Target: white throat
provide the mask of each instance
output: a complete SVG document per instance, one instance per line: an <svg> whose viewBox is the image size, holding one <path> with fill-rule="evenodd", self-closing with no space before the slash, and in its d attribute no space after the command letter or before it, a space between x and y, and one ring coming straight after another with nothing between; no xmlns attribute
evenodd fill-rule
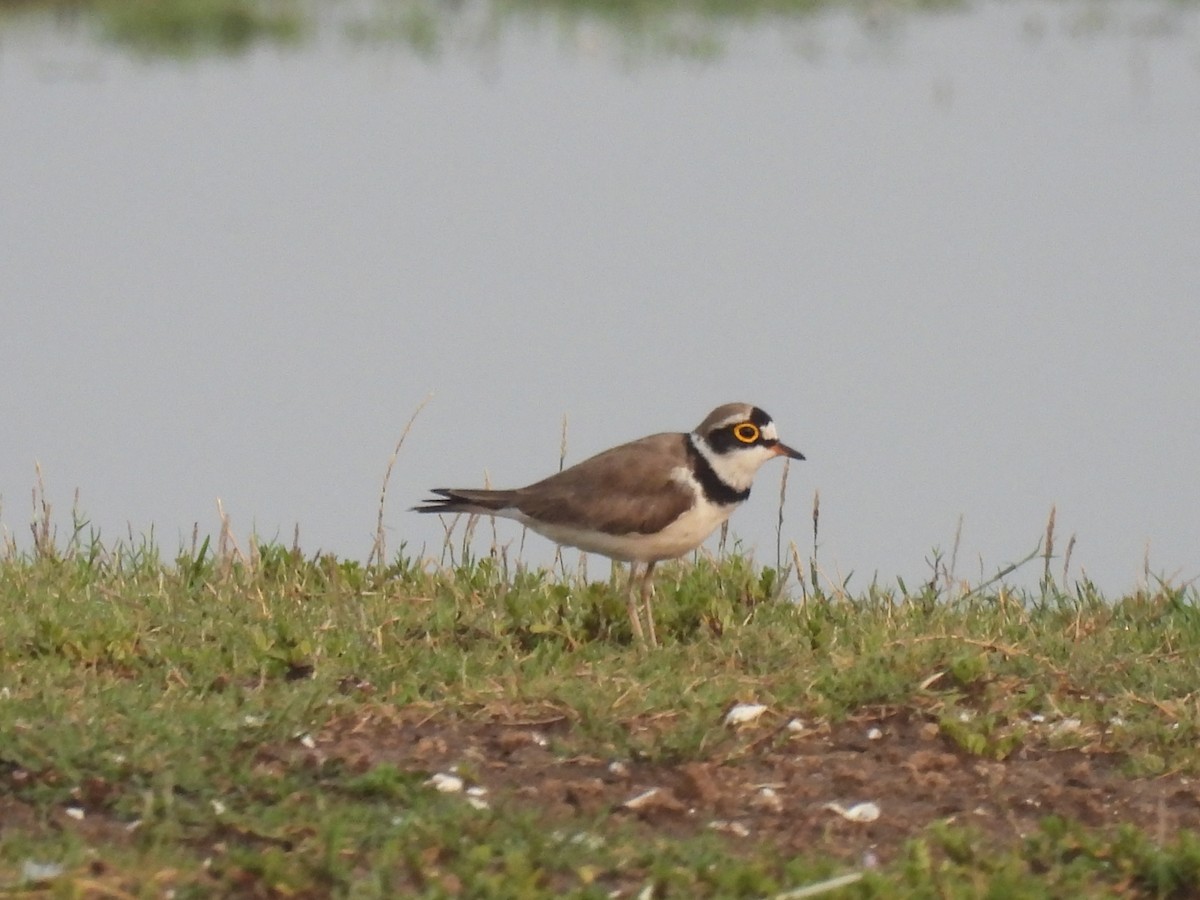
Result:
<svg viewBox="0 0 1200 900"><path fill-rule="evenodd" d="M756 474L763 464L776 455L772 450L760 445L737 447L726 453L716 453L701 434L692 433L690 437L693 445L699 454L706 460L720 480L737 492L749 490Z"/></svg>

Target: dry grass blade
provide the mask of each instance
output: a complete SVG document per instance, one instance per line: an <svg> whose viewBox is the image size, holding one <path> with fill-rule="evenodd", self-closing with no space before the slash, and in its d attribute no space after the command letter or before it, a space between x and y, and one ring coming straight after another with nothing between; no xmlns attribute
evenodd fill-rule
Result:
<svg viewBox="0 0 1200 900"><path fill-rule="evenodd" d="M1055 524L1056 518L1056 506L1052 505L1050 510L1047 524L1045 537L1044 560L1043 583L1048 585L1051 579L1050 570L1051 561L1053 557Z"/></svg>
<svg viewBox="0 0 1200 900"><path fill-rule="evenodd" d="M235 560L243 564L247 562L234 537L229 517L224 508L222 498L217 498L216 503L221 524L221 528L218 541L218 557L221 562L223 577L227 577Z"/></svg>
<svg viewBox="0 0 1200 900"><path fill-rule="evenodd" d="M423 399L410 417L403 430L388 461L382 483L377 516L377 524L375 538L366 566L370 568L373 563L382 566L386 555L384 519L387 492L392 471L401 449L416 419L432 398L431 393Z"/></svg>
<svg viewBox="0 0 1200 900"><path fill-rule="evenodd" d="M1017 562L1007 564L997 571L995 575L965 593L962 600L979 594L1000 582L1005 578L1042 554L1042 543L1040 539L1034 549L1028 554Z"/></svg>
<svg viewBox="0 0 1200 900"><path fill-rule="evenodd" d="M814 561L817 557L819 529L820 503L819 489L814 492L812 511L813 535L813 546L812 557Z"/></svg>
<svg viewBox="0 0 1200 900"><path fill-rule="evenodd" d="M30 526L33 538L35 554L39 557L51 557L54 553L54 533L51 523L52 505L47 501L42 470L39 462L35 462L36 484L32 492L33 516Z"/></svg>
<svg viewBox="0 0 1200 900"><path fill-rule="evenodd" d="M788 477L790 469L790 460L785 459L781 477L776 532L776 569L782 571L784 566L782 542L782 534Z"/></svg>
<svg viewBox="0 0 1200 900"><path fill-rule="evenodd" d="M804 900L834 891L858 882L863 879L863 873L855 872L834 877L815 883L774 895L770 900Z"/></svg>
<svg viewBox="0 0 1200 900"><path fill-rule="evenodd" d="M568 416L564 413L562 420L560 444L560 454L558 472L563 471L568 450Z"/></svg>
<svg viewBox="0 0 1200 900"><path fill-rule="evenodd" d="M565 412L562 419L560 442L560 453L558 467L560 473L564 470L568 449L568 418ZM562 552L562 545L557 545L552 565L558 568L564 579L568 576Z"/></svg>
<svg viewBox="0 0 1200 900"><path fill-rule="evenodd" d="M0 531L3 535L4 558L8 560L15 558L17 551L15 539L7 527L2 524L3 520L3 510L2 497L0 497Z"/></svg>
<svg viewBox="0 0 1200 900"><path fill-rule="evenodd" d="M960 549L962 532L964 520L964 516L960 513L956 527L950 560L949 567L946 573L946 587L948 591L953 589L954 582L956 577L956 567L958 554Z"/></svg>
<svg viewBox="0 0 1200 900"><path fill-rule="evenodd" d="M801 606L801 611L806 611L808 602L808 588L806 583L802 561L800 560L798 548L794 542L790 542L789 546L793 564L796 570L797 579L800 585L802 593Z"/></svg>

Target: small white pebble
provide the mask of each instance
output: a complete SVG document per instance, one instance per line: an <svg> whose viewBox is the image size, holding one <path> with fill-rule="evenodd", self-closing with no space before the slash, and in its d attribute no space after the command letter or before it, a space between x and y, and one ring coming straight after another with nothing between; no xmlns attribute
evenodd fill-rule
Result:
<svg viewBox="0 0 1200 900"><path fill-rule="evenodd" d="M455 793L463 791L464 787L464 783L463 779L457 776L444 773L436 773L425 782L426 786L431 786L440 792L447 793Z"/></svg>
<svg viewBox="0 0 1200 900"><path fill-rule="evenodd" d="M755 799L755 805L762 809L772 812L780 812L783 808L783 801L773 787L762 787L758 792Z"/></svg>
<svg viewBox="0 0 1200 900"><path fill-rule="evenodd" d="M476 810L485 810L489 809L489 805L487 801L481 797L477 796L469 796L466 798L468 804Z"/></svg>
<svg viewBox="0 0 1200 900"><path fill-rule="evenodd" d="M474 797L484 797L488 792L486 787L477 785L466 788L466 795Z"/></svg>
<svg viewBox="0 0 1200 900"><path fill-rule="evenodd" d="M547 737L541 733L535 731L530 734L530 739L536 746L544 748L549 745L549 741Z"/></svg>
<svg viewBox="0 0 1200 900"><path fill-rule="evenodd" d="M605 842L603 837L587 832L577 832L566 841L571 844L584 847L590 850L598 850L603 847Z"/></svg>
<svg viewBox="0 0 1200 900"><path fill-rule="evenodd" d="M881 814L880 806L870 801L856 804L848 808L834 802L826 803L823 808L836 813L849 821L865 823L877 820Z"/></svg>
<svg viewBox="0 0 1200 900"><path fill-rule="evenodd" d="M654 787L641 793L626 801L621 805L628 810L636 810L646 805L656 796L660 793L660 788Z"/></svg>
<svg viewBox="0 0 1200 900"><path fill-rule="evenodd" d="M225 814L227 809L224 803L218 799L214 799L210 801L214 813L218 816Z"/></svg>
<svg viewBox="0 0 1200 900"><path fill-rule="evenodd" d="M967 723L973 720L974 716L974 713L968 710L959 711L958 717L958 721L962 723Z"/></svg>
<svg viewBox="0 0 1200 900"><path fill-rule="evenodd" d="M619 760L613 760L607 767L610 774L617 777L627 777L629 774L629 768L625 763Z"/></svg>
<svg viewBox="0 0 1200 900"><path fill-rule="evenodd" d="M1037 724L1041 724L1045 722L1046 718L1044 714L1039 713L1031 714L1029 718L1031 723Z"/></svg>
<svg viewBox="0 0 1200 900"><path fill-rule="evenodd" d="M83 820L85 817L85 811L80 807L73 806L65 808L65 814L69 817L76 820Z"/></svg>
<svg viewBox="0 0 1200 900"><path fill-rule="evenodd" d="M803 721L798 718L792 718L786 725L786 729L790 732L795 734L802 733L806 727Z"/></svg>
<svg viewBox="0 0 1200 900"><path fill-rule="evenodd" d="M875 741L881 740L883 737L883 733L881 729L877 727L871 727L866 734L868 740Z"/></svg>
<svg viewBox="0 0 1200 900"><path fill-rule="evenodd" d="M737 704L729 710L724 719L725 725L735 726L749 723L757 719L767 711L767 706L760 704Z"/></svg>
<svg viewBox="0 0 1200 900"><path fill-rule="evenodd" d="M48 881L58 877L64 873L65 867L58 863L41 863L28 859L22 863L21 878L21 883L32 883Z"/></svg>
<svg viewBox="0 0 1200 900"><path fill-rule="evenodd" d="M710 822L707 827L713 830L733 834L740 837L747 837L751 834L749 828L741 822L717 819Z"/></svg>
<svg viewBox="0 0 1200 900"><path fill-rule="evenodd" d="M308 733L304 733L299 736L299 743L307 749L312 750L316 748L316 743L313 737Z"/></svg>

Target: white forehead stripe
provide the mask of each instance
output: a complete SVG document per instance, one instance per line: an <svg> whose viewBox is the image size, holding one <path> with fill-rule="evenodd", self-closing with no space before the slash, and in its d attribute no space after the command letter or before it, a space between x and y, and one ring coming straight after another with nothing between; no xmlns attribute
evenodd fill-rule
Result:
<svg viewBox="0 0 1200 900"><path fill-rule="evenodd" d="M763 439L770 440L778 440L777 430L774 422L770 422L760 430Z"/></svg>
<svg viewBox="0 0 1200 900"><path fill-rule="evenodd" d="M711 427L715 430L722 429L742 422L747 421L747 415L743 413L736 413L716 423Z"/></svg>

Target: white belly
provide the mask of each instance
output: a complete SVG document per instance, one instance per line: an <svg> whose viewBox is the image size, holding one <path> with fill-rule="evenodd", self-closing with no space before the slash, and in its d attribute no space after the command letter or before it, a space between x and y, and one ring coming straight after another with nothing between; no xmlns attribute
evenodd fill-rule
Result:
<svg viewBox="0 0 1200 900"><path fill-rule="evenodd" d="M514 516L533 531L556 542L624 561L648 562L677 558L695 549L723 523L728 519L735 506L717 506L702 499L657 534L641 534L635 533L616 535L588 531L570 526L545 524Z"/></svg>

